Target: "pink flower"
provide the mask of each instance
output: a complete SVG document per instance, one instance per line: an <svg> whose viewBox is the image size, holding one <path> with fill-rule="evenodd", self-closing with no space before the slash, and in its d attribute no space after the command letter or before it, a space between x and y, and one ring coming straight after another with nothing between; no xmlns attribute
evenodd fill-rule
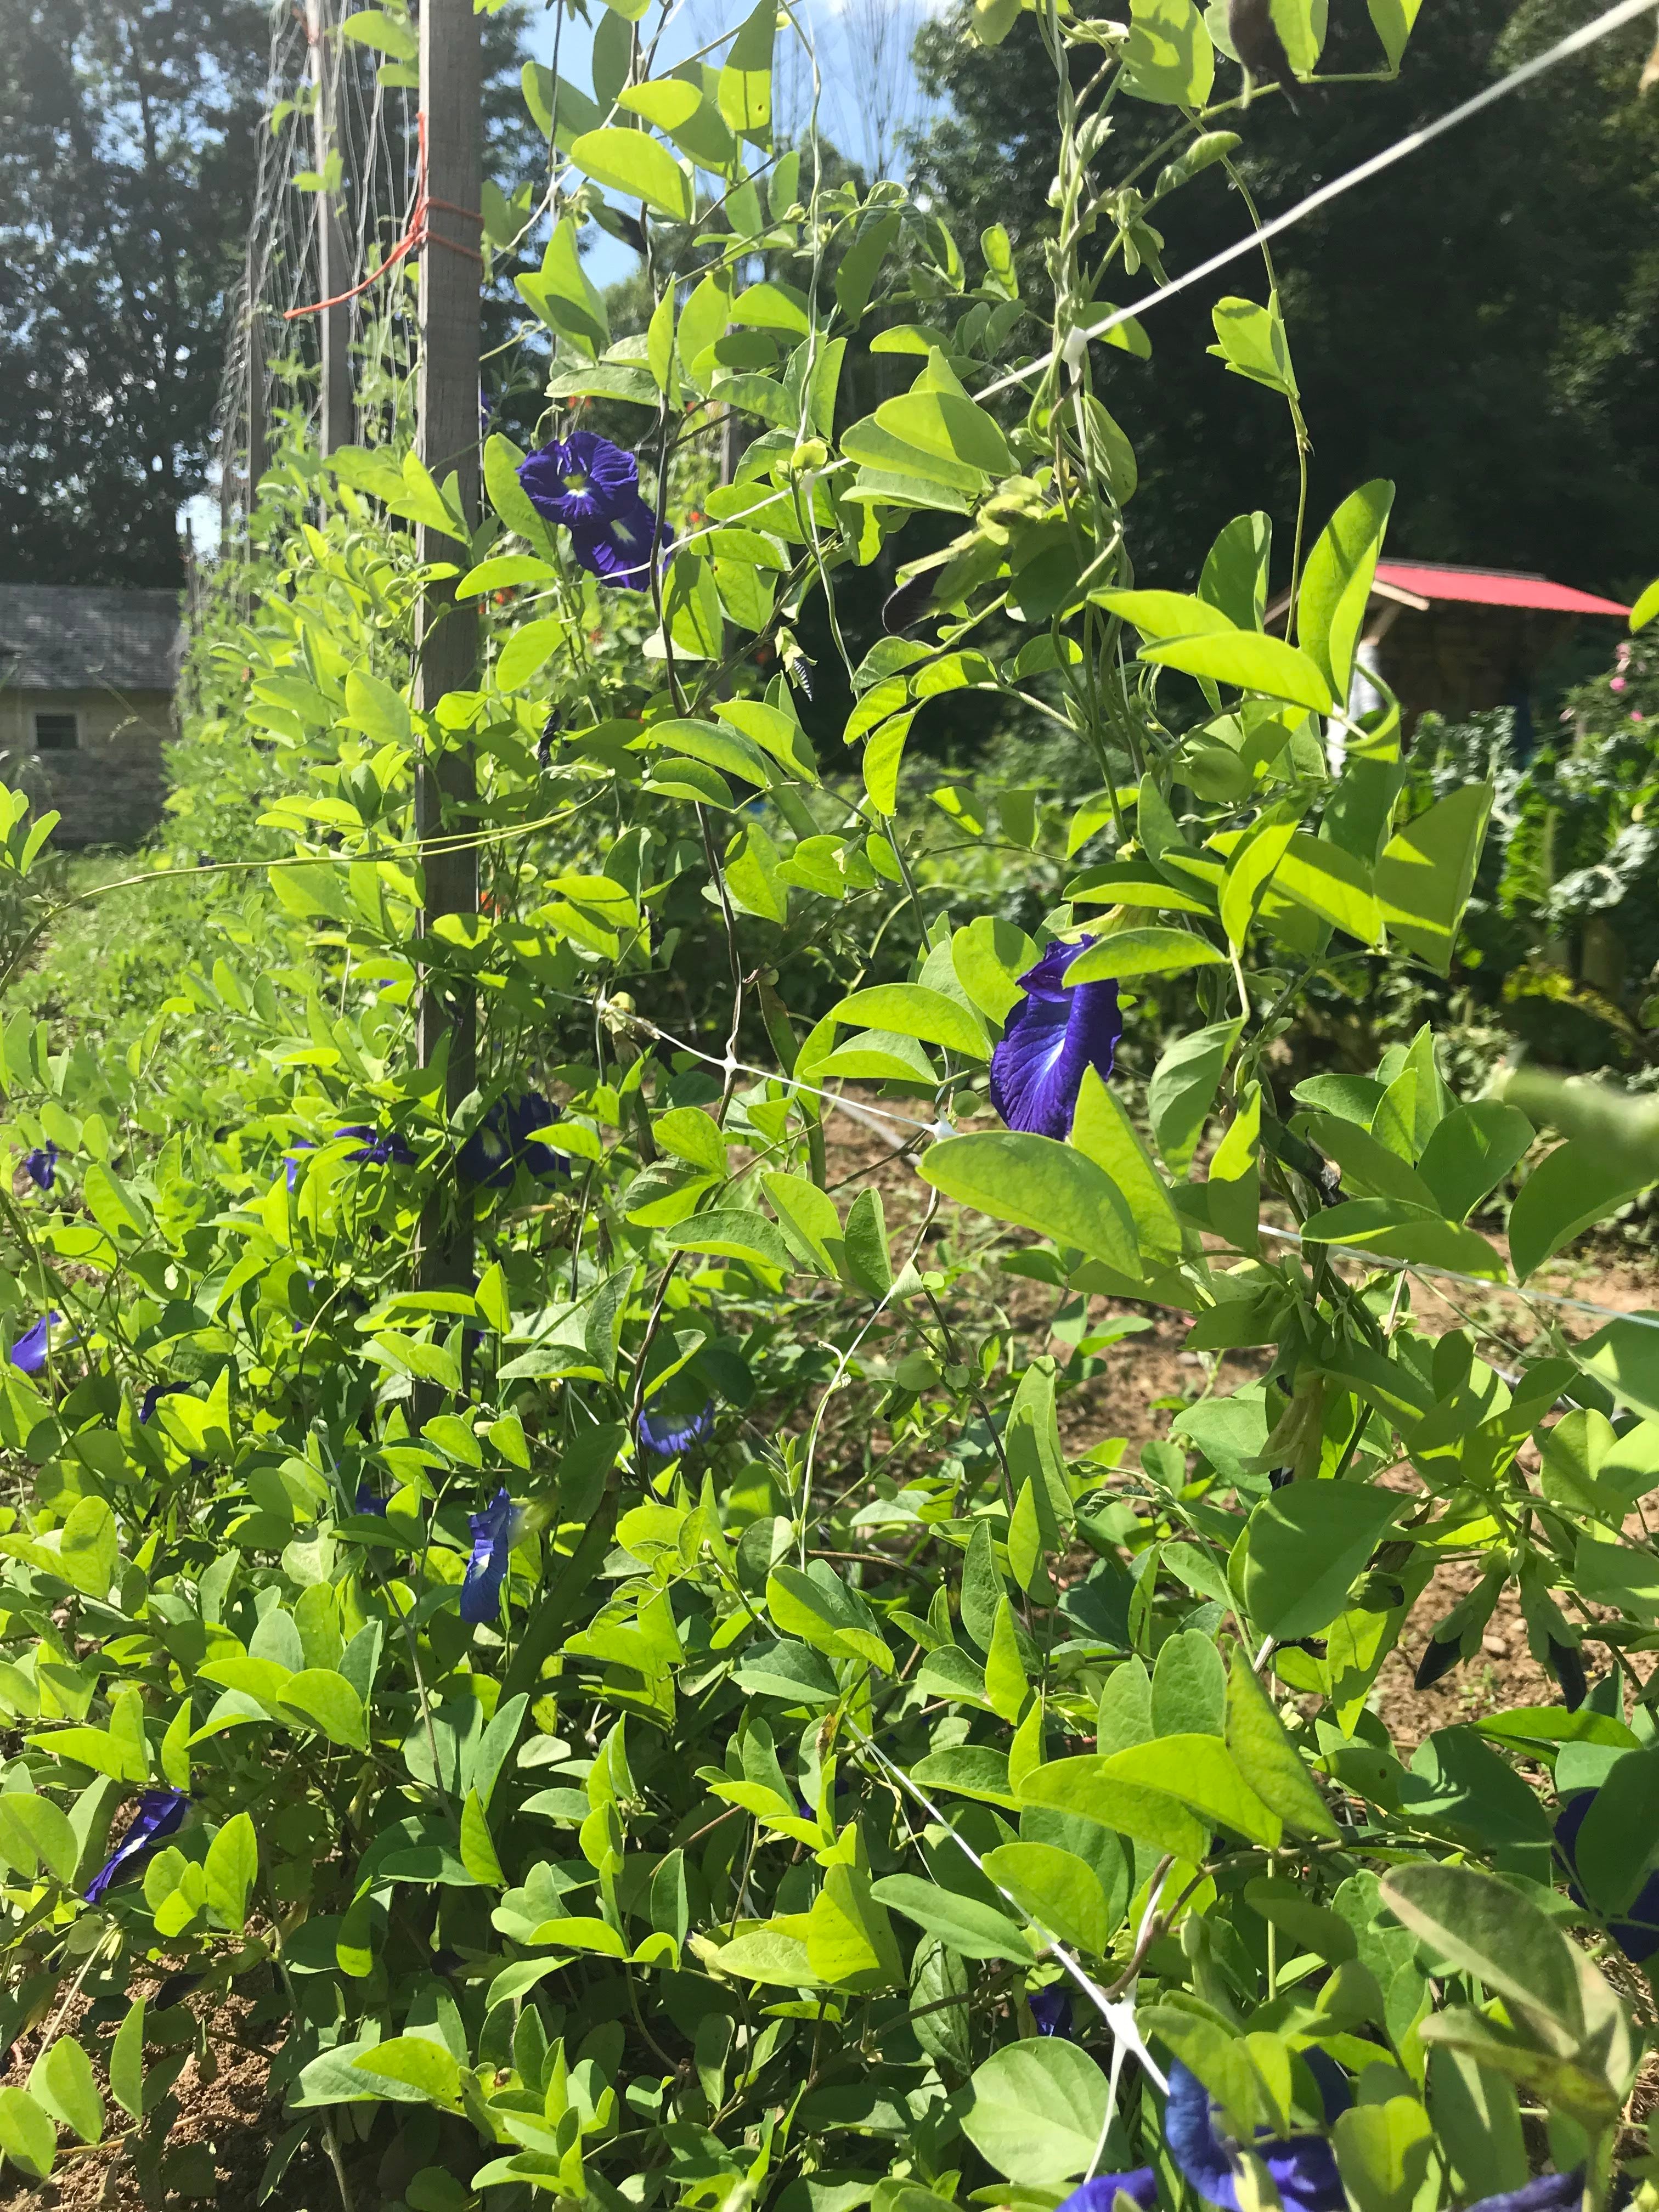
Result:
<svg viewBox="0 0 1659 2212"><path fill-rule="evenodd" d="M1627 688L1627 679L1622 675L1616 675L1611 680L1610 688L1614 694L1622 694Z"/></svg>

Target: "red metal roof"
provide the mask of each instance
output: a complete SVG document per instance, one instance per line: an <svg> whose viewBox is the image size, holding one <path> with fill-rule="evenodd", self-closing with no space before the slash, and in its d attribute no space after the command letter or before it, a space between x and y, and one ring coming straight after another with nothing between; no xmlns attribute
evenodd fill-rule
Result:
<svg viewBox="0 0 1659 2212"><path fill-rule="evenodd" d="M1449 565L1429 565L1383 560L1376 564L1376 581L1436 601L1449 601L1625 618L1631 611L1623 605L1554 583L1540 575Z"/></svg>

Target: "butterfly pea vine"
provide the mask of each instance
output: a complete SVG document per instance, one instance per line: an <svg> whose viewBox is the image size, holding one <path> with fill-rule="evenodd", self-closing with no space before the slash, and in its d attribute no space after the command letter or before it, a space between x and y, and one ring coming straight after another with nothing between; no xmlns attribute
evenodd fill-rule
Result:
<svg viewBox="0 0 1659 2212"><path fill-rule="evenodd" d="M1197 578L1133 570L1134 385L1152 342L1088 346L1115 266L1158 269L1158 202L1244 182L1252 117L1220 22L1176 0L1105 17L975 0L964 35L1041 42L1055 66L1056 165L1044 314L1024 289L1034 241L963 240L898 186L832 180L821 143L773 135L774 54L799 27L765 0L694 63L661 75L617 7L607 102L532 64L525 95L560 165L546 253L517 289L552 352L538 443L486 440L477 530L413 455L398 415L323 462L295 415L261 491L253 552L204 619L179 799L245 806L248 874L205 911L201 951L126 1049L98 1053L18 1021L0 1039L9 1123L27 1187L6 1197L1 1437L15 1480L0 1543L5 2019L23 2066L0 2092L0 2153L27 2179L100 2144L157 2192L191 2175L174 2087L234 1993L269 2030L276 2128L261 2201L326 2179L347 2206L778 2206L781 2212L1272 2205L1293 2212L1604 2205L1655 2172L1626 2105L1653 2032L1656 1558L1630 1514L1659 1480L1659 1334L1639 1315L1510 1350L1420 1316L1413 1267L1516 1286L1655 1175L1651 1144L1587 1129L1547 1090L1462 1101L1429 1030L1364 1070L1285 1081L1302 994L1399 963L1449 975L1491 803L1479 786L1409 811L1397 706L1347 707L1390 489L1361 486L1319 531L1224 516ZM1023 718L1097 785L1078 807L995 790L1003 866L1060 885L1033 932L971 902L924 818L925 740L966 691ZM1015 1319L1009 1286L1097 1322L1096 1301L1176 1316L1203 1386L1135 1453L1074 1420L1122 1319L1084 1340ZM1563 1693L1394 1741L1372 1693L1402 1646L1428 1682L1471 1660L1501 1599ZM411 805L416 763L458 745L477 763L481 910L425 927ZM653 302L645 331L616 337L576 249L598 186L637 204ZM1221 300L1213 350L1305 432L1281 301ZM434 591L482 608L477 686L412 705L416 607ZM413 1036L418 979L481 1006L477 1088L453 1109ZM846 1083L905 1133L915 1200L832 1158L827 1120ZM1166 112L1156 168L1104 184L1119 101ZM472 1231L476 1279L417 1288L420 1241L449 1212ZM1290 6L1269 76L1317 76L1323 12ZM854 706L821 757L811 653L842 659ZM890 574L883 633L854 657L851 579ZM1474 1565L1474 1589L1425 1634L1416 1608L1438 1568ZM471 567L421 570L409 523L465 542ZM15 809L4 858L26 899L39 847ZM734 467L712 459L727 412L756 430ZM1390 73L1409 27L1375 9Z"/></svg>

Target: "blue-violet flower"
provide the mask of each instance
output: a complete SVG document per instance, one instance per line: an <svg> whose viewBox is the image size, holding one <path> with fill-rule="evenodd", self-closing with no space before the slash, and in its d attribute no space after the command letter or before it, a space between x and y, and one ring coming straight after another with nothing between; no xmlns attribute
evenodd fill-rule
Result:
<svg viewBox="0 0 1659 2212"><path fill-rule="evenodd" d="M30 1180L43 1192L51 1192L55 1182L55 1164L58 1156L58 1149L54 1141L47 1139L44 1146L33 1149L25 1156L22 1165Z"/></svg>
<svg viewBox="0 0 1659 2212"><path fill-rule="evenodd" d="M87 1903L97 1904L121 1871L147 1860L180 1826L190 1802L188 1794L174 1788L142 1792L137 1814L119 1845L94 1878L84 1893Z"/></svg>
<svg viewBox="0 0 1659 2212"><path fill-rule="evenodd" d="M528 454L518 467L519 480L538 514L547 522L575 531L610 521L639 500L637 457L595 433L579 429L563 440L555 440Z"/></svg>
<svg viewBox="0 0 1659 2212"><path fill-rule="evenodd" d="M1659 1873L1648 1878L1621 1917L1607 1921L1608 1933L1633 1963L1644 1965L1659 1949ZM1577 1903L1589 1911L1588 1901L1578 1883L1576 1852L1580 1831L1598 1792L1590 1789L1572 1795L1555 1820L1554 1845L1567 1870L1569 1892Z"/></svg>
<svg viewBox="0 0 1659 2212"><path fill-rule="evenodd" d="M459 1154L459 1167L465 1179L480 1188L509 1188L520 1164L536 1179L544 1181L569 1176L568 1158L543 1141L532 1140L533 1133L549 1127L557 1118L556 1110L543 1095L533 1091L495 1102L465 1141Z"/></svg>
<svg viewBox="0 0 1659 2212"><path fill-rule="evenodd" d="M462 1620L473 1626L493 1620L499 1613L501 1596L508 1567L519 1514L504 1485L483 1510L469 1516L473 1546L459 1603Z"/></svg>
<svg viewBox="0 0 1659 2212"><path fill-rule="evenodd" d="M27 1375L39 1374L46 1364L50 1329L63 1318L58 1310L50 1310L11 1346L9 1362Z"/></svg>
<svg viewBox="0 0 1659 2212"><path fill-rule="evenodd" d="M1062 980L1066 969L1095 939L1086 936L1074 944L1055 941L1018 980L1027 995L1009 1011L1003 1037L993 1051L989 1099L1009 1128L1064 1140L1068 1133L1085 1070L1092 1065L1103 1079L1109 1076L1122 1025L1115 981L1109 980L1067 987Z"/></svg>
<svg viewBox="0 0 1659 2212"><path fill-rule="evenodd" d="M638 1425L640 1443L658 1456L666 1458L679 1454L712 1433L715 1413L712 1401L708 1401L690 1416L665 1413L652 1416L641 1413Z"/></svg>

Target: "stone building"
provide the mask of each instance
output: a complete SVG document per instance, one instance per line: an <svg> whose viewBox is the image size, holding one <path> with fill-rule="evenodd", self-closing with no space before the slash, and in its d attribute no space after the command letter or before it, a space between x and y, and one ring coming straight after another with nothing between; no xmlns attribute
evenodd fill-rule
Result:
<svg viewBox="0 0 1659 2212"><path fill-rule="evenodd" d="M53 838L59 846L132 845L143 841L161 816L164 792L162 747L170 737L182 641L179 595L172 590L0 584L0 782L27 791L38 809L56 808L62 817Z"/></svg>

